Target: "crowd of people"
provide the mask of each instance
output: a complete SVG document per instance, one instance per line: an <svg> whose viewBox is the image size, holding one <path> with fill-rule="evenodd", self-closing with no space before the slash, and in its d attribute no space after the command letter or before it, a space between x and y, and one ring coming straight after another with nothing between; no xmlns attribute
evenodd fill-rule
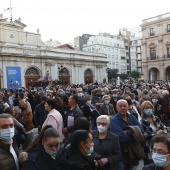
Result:
<svg viewBox="0 0 170 170"><path fill-rule="evenodd" d="M170 87L168 82L159 81L151 83L129 83L131 82L116 84L100 84L96 83L87 85L62 85L42 87L19 88L15 90L1 89L0 92L0 170L67 170L164 170L170 170L170 140L168 135L170 131ZM38 128L38 135L34 139L33 132L34 128ZM144 165L139 169L139 163Z"/></svg>

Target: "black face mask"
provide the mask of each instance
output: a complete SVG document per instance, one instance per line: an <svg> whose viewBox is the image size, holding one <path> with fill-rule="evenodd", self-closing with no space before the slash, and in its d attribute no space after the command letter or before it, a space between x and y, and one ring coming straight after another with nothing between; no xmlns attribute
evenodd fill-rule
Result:
<svg viewBox="0 0 170 170"><path fill-rule="evenodd" d="M23 112L25 109L25 107L19 107Z"/></svg>

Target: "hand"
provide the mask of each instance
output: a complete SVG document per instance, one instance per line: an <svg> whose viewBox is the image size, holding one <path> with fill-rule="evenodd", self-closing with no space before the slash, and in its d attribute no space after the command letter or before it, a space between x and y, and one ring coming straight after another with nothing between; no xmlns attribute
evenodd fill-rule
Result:
<svg viewBox="0 0 170 170"><path fill-rule="evenodd" d="M62 131L63 134L66 134L67 132L67 128L63 128Z"/></svg>
<svg viewBox="0 0 170 170"><path fill-rule="evenodd" d="M123 131L124 134L127 135L127 131Z"/></svg>
<svg viewBox="0 0 170 170"><path fill-rule="evenodd" d="M98 162L95 160L94 159L95 166L98 167Z"/></svg>
<svg viewBox="0 0 170 170"><path fill-rule="evenodd" d="M158 132L157 130L157 134L162 134L164 132L160 129Z"/></svg>
<svg viewBox="0 0 170 170"><path fill-rule="evenodd" d="M107 158L103 158L97 161L99 166L99 167L103 167L104 165L108 163L108 159Z"/></svg>
<svg viewBox="0 0 170 170"><path fill-rule="evenodd" d="M19 107L18 111L18 114L21 114L21 109Z"/></svg>

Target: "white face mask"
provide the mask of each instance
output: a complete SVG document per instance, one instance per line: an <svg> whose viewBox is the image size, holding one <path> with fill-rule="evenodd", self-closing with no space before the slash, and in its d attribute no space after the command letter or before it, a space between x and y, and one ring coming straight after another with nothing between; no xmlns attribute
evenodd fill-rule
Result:
<svg viewBox="0 0 170 170"><path fill-rule="evenodd" d="M97 128L100 134L101 133L105 133L107 131L107 127L100 125L98 125Z"/></svg>
<svg viewBox="0 0 170 170"><path fill-rule="evenodd" d="M88 100L87 102L90 106L91 104L91 100Z"/></svg>

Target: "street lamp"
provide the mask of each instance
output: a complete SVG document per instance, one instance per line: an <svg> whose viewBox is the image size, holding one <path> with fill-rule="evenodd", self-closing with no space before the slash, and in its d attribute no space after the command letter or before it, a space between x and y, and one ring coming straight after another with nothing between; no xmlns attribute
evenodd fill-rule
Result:
<svg viewBox="0 0 170 170"><path fill-rule="evenodd" d="M62 64L59 68L58 66L59 74L59 79L61 75L62 82L62 86L63 85L63 81L65 70L66 69ZM60 73L61 73L61 74L60 75Z"/></svg>

